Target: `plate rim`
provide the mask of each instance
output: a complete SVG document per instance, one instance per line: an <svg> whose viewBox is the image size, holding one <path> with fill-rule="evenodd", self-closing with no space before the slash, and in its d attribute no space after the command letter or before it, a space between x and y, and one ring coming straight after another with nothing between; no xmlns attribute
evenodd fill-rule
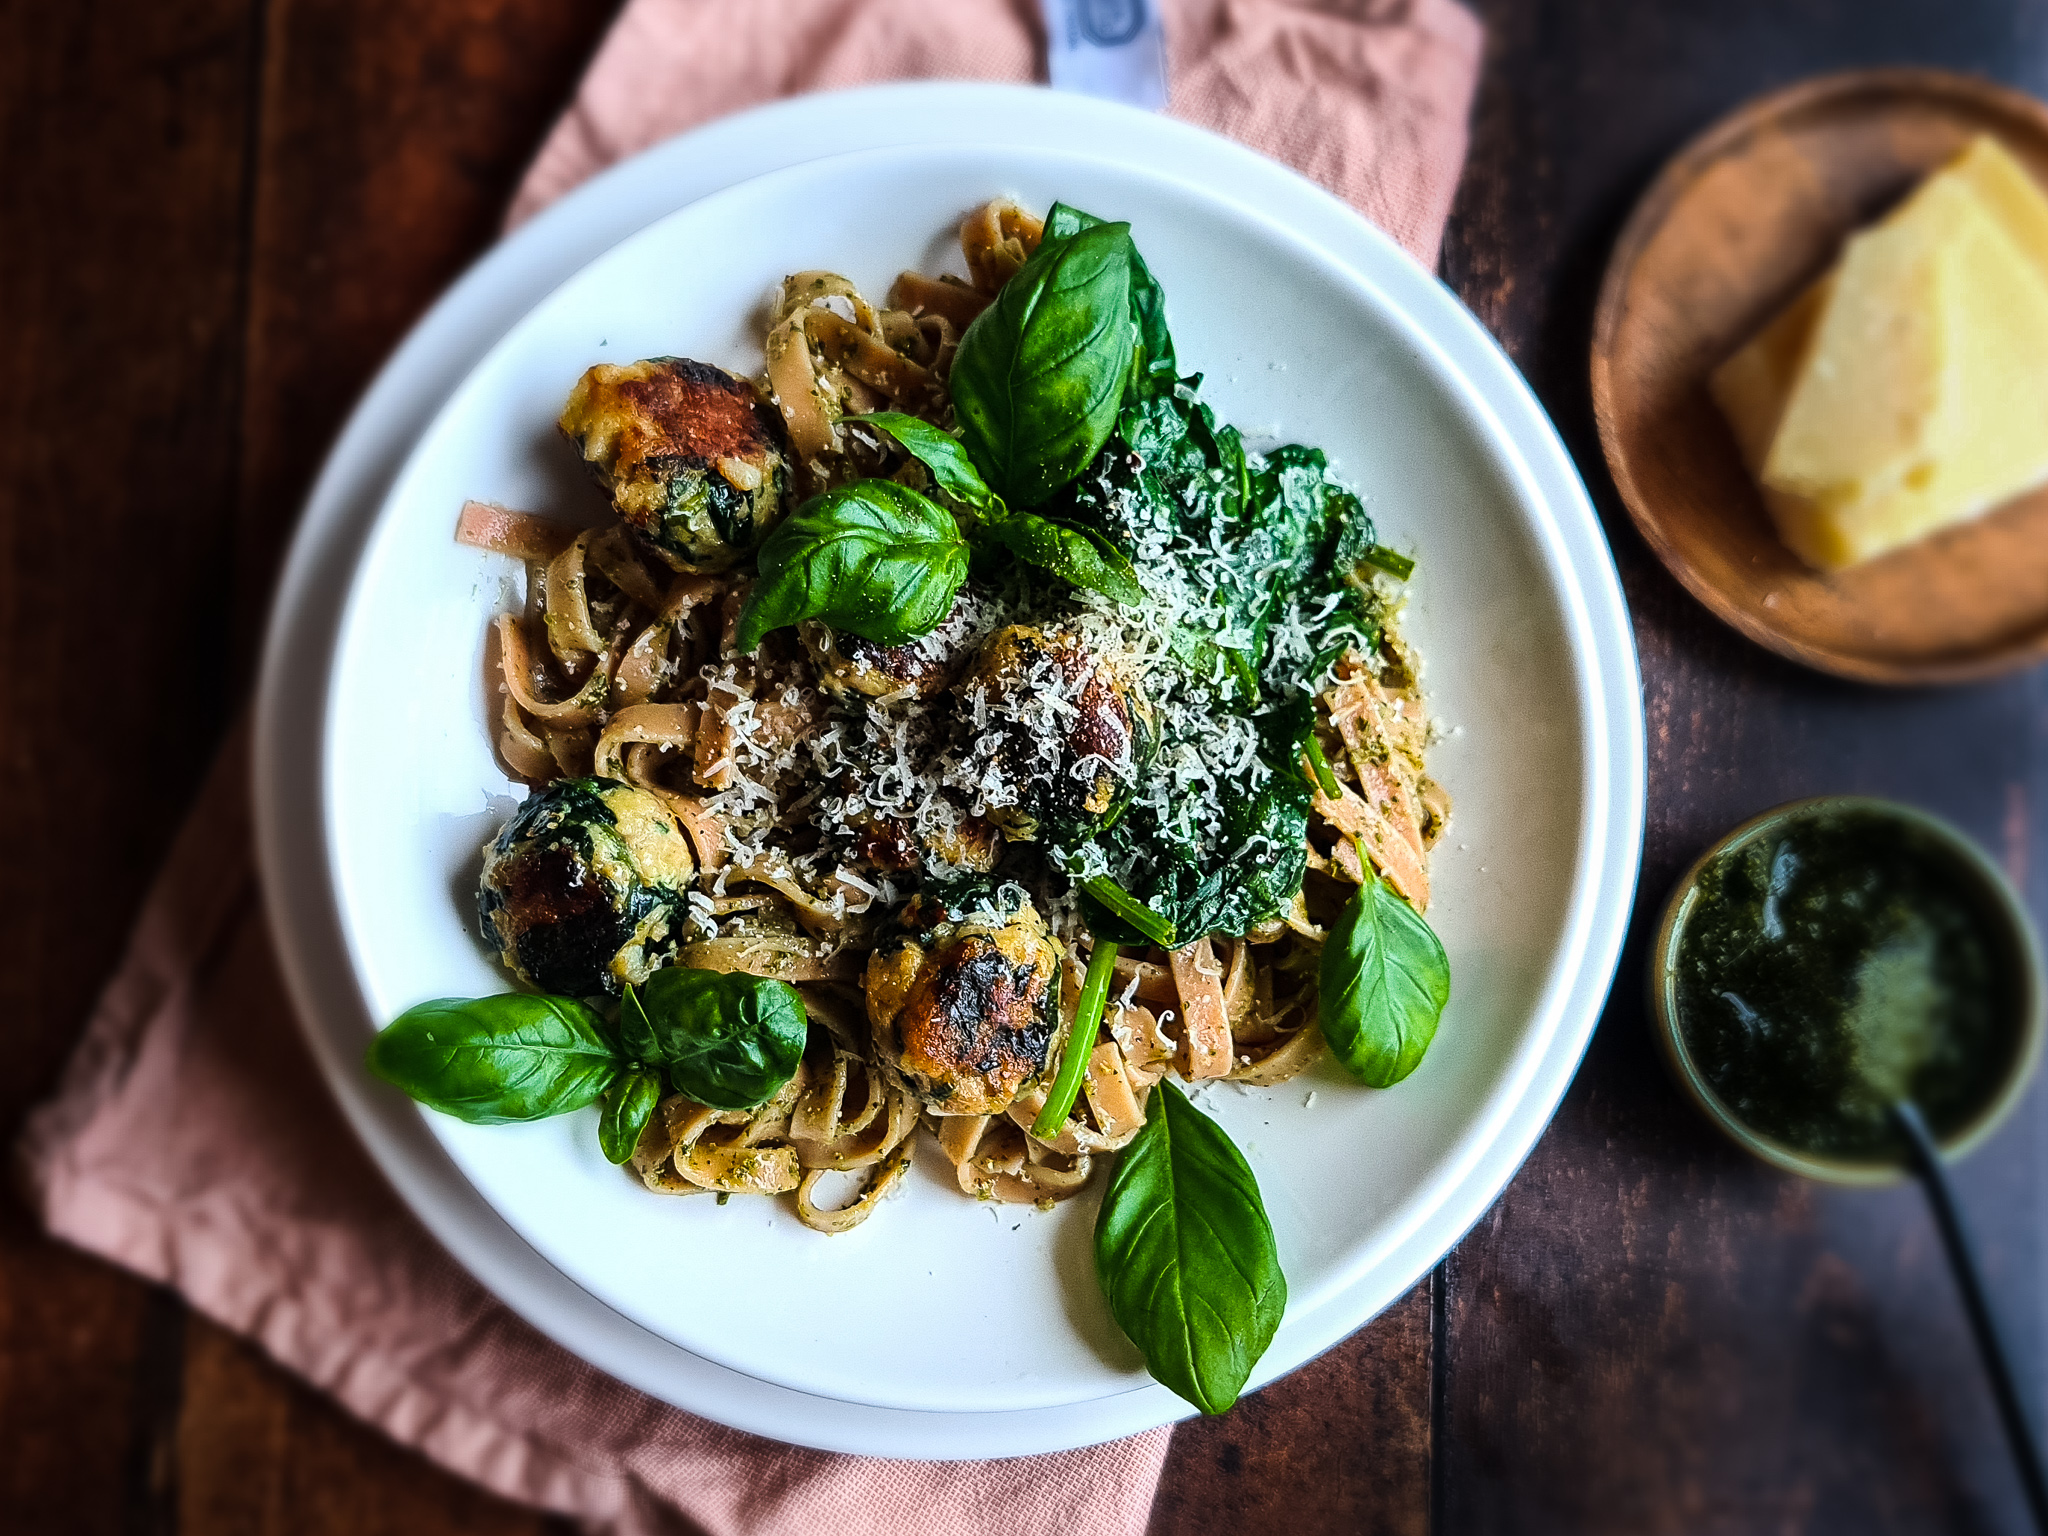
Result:
<svg viewBox="0 0 2048 1536"><path fill-rule="evenodd" d="M820 126L889 121L864 147L943 141L947 105L1001 106L981 121L1010 122L1012 148L1044 147L1047 129L1071 132L1073 147L1089 149L1104 126L1135 145L1114 160L1183 181L1189 150L1264 183L1350 250L1302 237L1385 293L1387 271L1436 310L1449 367L1493 416L1498 446L1520 460L1555 528L1594 646L1588 680L1605 710L1612 809L1576 982L1562 1002L1548 1057L1532 1061L1522 1098L1503 1113L1523 1118L1507 1148L1478 1147L1474 1160L1498 1151L1479 1197L1454 1187L1440 1203L1458 1206L1456 1233L1406 1238L1396 1259L1418 1275L1490 1206L1549 1121L1597 1020L1626 928L1642 829L1642 727L1633 639L1612 561L1575 468L1524 382L1464 308L1384 236L1326 193L1226 139L1146 114L1024 87L928 84L873 87L774 104L695 130L611 169L542 214L481 260L421 321L364 396L314 489L273 614L259 704L257 803L265 898L303 1028L358 1134L422 1220L473 1270L492 1273L492 1290L565 1347L636 1386L706 1417L820 1448L933 1456L1013 1454L1091 1443L1186 1415L1187 1408L1152 1386L1078 1406L1123 1411L1084 1413L1072 1408L958 1414L858 1407L766 1385L691 1356L686 1389L646 1362L646 1346L681 1355L576 1289L615 1326L563 1309L565 1279L520 1243L491 1211L466 1210L434 1181L461 1177L404 1134L319 1026L321 961L315 928L333 894L295 890L288 876L294 755L284 735L292 714L287 691L309 648L318 657L324 608L306 590L323 559L352 571L396 466L417 438L391 419L408 377L476 331L469 357L431 397L436 410L479 358L533 305L504 299L507 288L539 298L617 240L721 186L817 157L799 151L675 198L671 189L691 160L725 164L714 151L779 127L786 140L816 142ZM1318 1309L1310 1357L1366 1321L1335 1302ZM557 268L550 279L519 278L514 256ZM350 488L377 481L368 518ZM399 446L368 465L380 435ZM1226 198L1257 217L1272 219L1264 205ZM1389 292L1388 300L1419 324L1412 304Z"/></svg>
<svg viewBox="0 0 2048 1536"><path fill-rule="evenodd" d="M1887 66L1839 71L1798 81L1740 103L1691 138L1662 167L1637 199L1613 246L1601 282L1591 334L1591 394L1603 458L1631 520L1666 570L1716 617L1759 646L1808 668L1854 681L1892 687L1912 687L1986 680L2030 667L2048 657L2048 611L2039 627L2009 643L1961 661L1889 661L1800 639L1771 621L1767 613L1735 601L1679 550L1633 475L1630 447L1617 426L1611 346L1623 323L1629 285L1643 252L1678 203L1709 168L1776 119L1809 112L1832 101L1871 95L1967 104L1980 112L1987 108L2026 126L2048 148L2048 101L1977 75L1925 66Z"/></svg>
<svg viewBox="0 0 2048 1536"><path fill-rule="evenodd" d="M1494 467L1517 505L1532 509L1532 553L1559 602L1560 621L1577 681L1576 737L1584 746L1577 787L1581 804L1569 884L1573 893L1567 923L1557 932L1541 983L1499 1079L1488 1089L1449 1157L1404 1193L1373 1240L1318 1280L1312 1292L1290 1297L1290 1315L1254 1380L1267 1380L1296 1368L1292 1354L1309 1316L1378 1273L1380 1257L1436 1214L1467 1167L1484 1158L1561 1021L1574 975L1590 934L1592 910L1584 895L1592 880L1606 818L1607 766L1594 747L1605 735L1604 701L1584 676L1593 647L1589 615L1563 539L1522 454L1472 382L1458 371L1420 322L1367 276L1263 213L1185 179L1121 164L1118 173L1211 206L1327 271L1330 281L1356 286L1361 305L1375 312L1399 349L1424 358ZM585 280L586 266L549 293L486 352L427 423L384 500L352 575L327 679L322 776L356 778L340 715L366 686L353 678L355 641L372 622L366 610L409 530L388 513L447 448L447 422L462 411L464 399L536 317L551 309L562 290ZM885 147L823 156L724 188L660 218L596 258L603 263L677 220L729 198L757 196L762 185L860 173L864 165L888 166L904 155L952 159L1019 153L1012 145L955 143ZM329 857L341 903L343 937L358 978L374 969L364 916L375 899L346 880L349 813L331 792L322 806ZM548 1249L531 1208L507 1207L504 1218L543 1254ZM1104 164L1100 156L1039 146L1021 152L1079 166ZM444 1148L458 1131L440 1117L422 1117ZM919 1411L1014 1411L890 1403L867 1403ZM1038 1406L1063 1406L1121 1395L1125 1389ZM745 1365L708 1356L744 1373ZM805 1385L785 1380L777 1383L804 1392Z"/></svg>

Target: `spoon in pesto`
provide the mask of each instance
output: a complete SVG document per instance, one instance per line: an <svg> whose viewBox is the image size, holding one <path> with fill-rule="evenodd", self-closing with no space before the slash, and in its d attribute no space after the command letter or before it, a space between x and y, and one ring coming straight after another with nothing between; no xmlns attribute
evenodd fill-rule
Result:
<svg viewBox="0 0 2048 1536"><path fill-rule="evenodd" d="M2042 1052L2044 987L2040 950L2024 908L1995 866L1961 833L1922 812L1884 801L1837 797L1784 806L1738 828L1704 854L1680 883L1665 913L1651 974L1653 1008L1665 1054L1681 1084L1715 1123L1747 1150L1785 1170L1833 1183L1880 1185L1909 1172L1921 1184L1957 1285L2036 1528L2048 1536L2048 1470L1950 1181L1947 1161L1980 1143L2015 1106Z"/></svg>
<svg viewBox="0 0 2048 1536"><path fill-rule="evenodd" d="M1939 1147L1919 1109L1908 1099L1891 1106L1892 1119L1911 1147L1911 1166L1926 1195L1965 1309L2037 1529L2048 1534L2048 1474L2038 1437L2018 1391L2012 1361L1986 1292L1973 1243L1964 1225Z"/></svg>

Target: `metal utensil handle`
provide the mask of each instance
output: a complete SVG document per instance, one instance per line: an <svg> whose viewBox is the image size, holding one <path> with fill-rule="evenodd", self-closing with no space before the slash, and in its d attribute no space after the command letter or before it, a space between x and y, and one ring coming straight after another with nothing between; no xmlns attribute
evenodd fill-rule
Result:
<svg viewBox="0 0 2048 1536"><path fill-rule="evenodd" d="M1903 1102L1893 1106L1893 1118L1909 1140L1913 1168L1927 1196L1986 1370L2037 1529L2048 1536L2048 1466L2044 1466L2042 1448L2017 1390L2012 1363L1986 1295L1974 1248L1964 1227L1942 1157L1924 1118L1914 1104Z"/></svg>

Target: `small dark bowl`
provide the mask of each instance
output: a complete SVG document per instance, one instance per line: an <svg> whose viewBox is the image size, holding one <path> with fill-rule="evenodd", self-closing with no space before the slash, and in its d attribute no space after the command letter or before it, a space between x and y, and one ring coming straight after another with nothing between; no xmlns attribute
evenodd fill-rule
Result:
<svg viewBox="0 0 2048 1536"><path fill-rule="evenodd" d="M2040 1058L2044 1036L2044 980L2041 948L2024 906L2006 878L1974 842L1942 820L1905 805L1874 798L1835 796L1798 801L1773 809L1737 827L1703 853L1681 877L1665 909L1649 967L1650 1003L1662 1052L1676 1079L1703 1112L1736 1142L1761 1159L1787 1171L1831 1183L1869 1186L1895 1183L1903 1176L1903 1161L1835 1158L1808 1152L1752 1130L1719 1097L1692 1060L1678 1023L1674 955L1705 869L1725 852L1793 823L1850 811L1887 818L1921 832L1953 859L1957 872L1974 885L2001 928L1999 950L2014 968L2011 980L2021 1013L2017 1048L1997 1089L1961 1129L1942 1141L1947 1155L1960 1156L1984 1141L2016 1107Z"/></svg>

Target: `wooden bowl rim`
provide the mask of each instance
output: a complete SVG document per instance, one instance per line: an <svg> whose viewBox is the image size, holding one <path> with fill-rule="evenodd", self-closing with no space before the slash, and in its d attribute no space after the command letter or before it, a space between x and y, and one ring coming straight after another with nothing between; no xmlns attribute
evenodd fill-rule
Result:
<svg viewBox="0 0 2048 1536"><path fill-rule="evenodd" d="M1810 668L1856 681L1896 687L1973 681L2001 675L2048 659L2048 614L2041 628L2019 641L1960 661L1895 661L1839 650L1795 638L1706 579L1664 534L1662 523L1635 481L1615 420L1610 355L1627 289L1645 246L1696 180L1737 145L1771 122L1803 114L1831 101L1871 94L1955 101L2010 118L2048 144L2048 101L1980 77L1927 67L1882 67L1838 72L1799 81L1744 103L1696 135L1662 168L1636 204L1615 243L1601 282L1592 332L1591 379L1594 414L1606 464L1632 520L1668 571L1718 618L1763 647Z"/></svg>

